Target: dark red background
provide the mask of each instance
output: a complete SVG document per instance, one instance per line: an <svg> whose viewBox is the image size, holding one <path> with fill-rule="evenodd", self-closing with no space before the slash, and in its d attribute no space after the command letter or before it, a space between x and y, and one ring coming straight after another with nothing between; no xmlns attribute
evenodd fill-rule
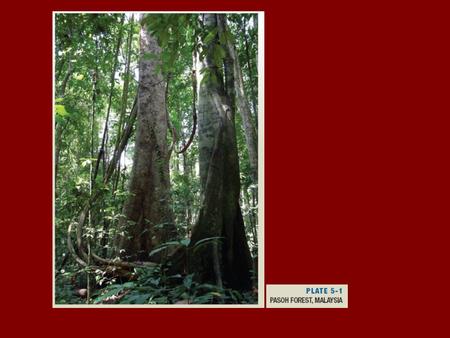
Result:
<svg viewBox="0 0 450 338"><path fill-rule="evenodd" d="M4 312L1 321L16 332L4 336L28 336L45 332L47 336L84 337L89 336L202 336L217 337L266 335L315 337L322 336L356 337L405 336L443 336L437 332L448 312L437 307L445 304L448 287L448 237L440 231L450 224L448 217L448 148L449 80L448 64L449 24L447 9L434 2L364 1L118 1L41 1L12 1L2 12L2 81L8 91L3 99L2 136L4 201L2 205L2 291L0 299ZM52 309L52 105L52 10L265 10L265 65L265 283L348 283L350 309Z"/></svg>

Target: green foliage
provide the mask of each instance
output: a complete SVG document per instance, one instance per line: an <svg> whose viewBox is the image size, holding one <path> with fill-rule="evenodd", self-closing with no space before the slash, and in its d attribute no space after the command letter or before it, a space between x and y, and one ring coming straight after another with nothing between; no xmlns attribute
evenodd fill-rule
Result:
<svg viewBox="0 0 450 338"><path fill-rule="evenodd" d="M136 270L137 277L136 281L119 284L113 284L103 289L93 301L96 304L104 303L125 304L253 304L257 302L256 295L252 292L248 292L242 293L235 290L225 288L221 288L215 285L196 283L194 274L189 274L185 276L177 275L168 276L164 268L157 266L155 268L139 269Z"/></svg>
<svg viewBox="0 0 450 338"><path fill-rule="evenodd" d="M153 35L157 37L159 44L162 48L162 52L161 56L162 60L162 71L165 75L169 74L172 70L176 61L181 57L191 53L194 48L193 41L193 33L198 27L196 16L191 14L149 14L144 17L142 24L146 26Z"/></svg>
<svg viewBox="0 0 450 338"><path fill-rule="evenodd" d="M213 56L214 64L217 66L221 65L226 55L226 53L223 47L219 44L215 44L214 47L213 52Z"/></svg>
<svg viewBox="0 0 450 338"><path fill-rule="evenodd" d="M214 242L217 242L224 239L223 237L207 237L209 238L205 238L198 241L194 244L193 249L195 251L200 248L208 244L210 244Z"/></svg>
<svg viewBox="0 0 450 338"><path fill-rule="evenodd" d="M150 257L173 246L188 248L190 244L190 239L187 238L179 240L166 242L160 245L149 253ZM209 244L213 242L216 242L223 239L223 237L210 237L200 240L193 245L192 249L195 251L201 247L207 244Z"/></svg>
<svg viewBox="0 0 450 338"><path fill-rule="evenodd" d="M66 111L66 110L64 105L58 104L56 104L55 107L55 111L58 117L64 118L70 114Z"/></svg>
<svg viewBox="0 0 450 338"><path fill-rule="evenodd" d="M216 37L218 33L218 28L216 27L209 32L208 32L203 40L203 44L206 45L210 44Z"/></svg>
<svg viewBox="0 0 450 338"><path fill-rule="evenodd" d="M134 134L129 140L120 162L108 184L103 183L104 165L101 161L96 181L92 182L92 171L96 166L110 93L110 82L114 61L114 49L120 30L134 32L131 42L131 74L126 75L125 60L127 55L126 38L122 39L119 56L119 65L115 74L111 100L112 104L105 150L105 164L111 160L115 146L122 132L120 128L123 86L126 78L130 78L126 108L122 126L127 122L137 90L137 72L139 57L139 23L128 16L121 26L122 13L80 14L60 13L55 16L55 120L59 134L55 133L55 148L59 149L58 170L55 180L55 263L57 273L55 286L56 302L60 304L77 304L86 302L74 293L75 288L86 287L88 271L81 269L69 255L67 247L67 231L69 223L75 225L79 214L93 192L101 190L101 198L92 207L84 229L84 237L91 240L92 251L103 257L116 258L115 238L124 230L119 228L124 203L127 198L134 148ZM186 248L190 245L189 236L197 218L200 207L200 181L198 173L198 141L196 137L186 153L177 154L187 140L193 127L192 108L193 94L191 73L195 67L192 56L194 51L203 59L209 52L216 67L221 70L226 53L225 44L229 41L235 43L244 76L244 85L247 93L252 93L252 108L257 109L257 74L256 70L257 38L254 16L250 15L227 14L230 30L220 34L216 28L209 30L203 26L197 14L148 14L142 22L157 37L162 49L160 61L162 73L169 82L167 109L171 123L177 133L175 138L169 132L167 144L175 143L170 159L171 203L179 236L178 240L166 243L149 253L150 260L159 252L179 246ZM196 283L193 275L167 276L167 271L160 266L153 269L136 269L137 280L124 283L100 270L89 272L92 302L111 302L123 304L173 304L177 302L217 304L240 303L255 303L255 294L244 294L212 285ZM250 170L241 118L236 114L236 132L240 162L242 193L242 210L252 251L256 253L257 243L255 234L257 201L257 192L250 176ZM202 74L204 79L217 82L219 73L208 71ZM199 241L194 248L222 240L216 236ZM144 55L144 59L153 60L156 55Z"/></svg>

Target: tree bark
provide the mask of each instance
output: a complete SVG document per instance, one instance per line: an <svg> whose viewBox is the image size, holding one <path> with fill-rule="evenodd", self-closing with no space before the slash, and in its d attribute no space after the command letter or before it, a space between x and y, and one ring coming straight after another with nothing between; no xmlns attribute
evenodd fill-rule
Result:
<svg viewBox="0 0 450 338"><path fill-rule="evenodd" d="M167 139L167 127L165 93L165 83L161 73L156 69L161 62L155 58L147 58L148 54L159 56L161 51L156 39L148 31L147 27L143 25L140 32L140 48L138 102L137 126L134 158L129 189L130 195L124 206L123 212L124 216L120 223L120 228L123 232L119 239L120 254L123 259L131 261L137 260L144 261L149 260L149 253L156 246L168 240L175 235L175 229L172 212L170 208L170 198L169 163ZM160 260L161 256L154 259Z"/></svg>
<svg viewBox="0 0 450 338"><path fill-rule="evenodd" d="M226 94L219 66L214 63L213 59L214 47L219 42L215 38L207 48L208 52L203 64L203 73L213 74L201 82L199 96L199 136L200 176L202 191L202 201L198 219L193 229L189 250L188 268L195 273L195 278L202 282L211 282L231 288L244 290L251 288L251 258L247 242L241 210L239 203L240 188L239 165L233 113L230 107L230 99ZM205 14L204 19L205 28L212 29L218 26L217 14ZM203 245L199 244L203 239Z"/></svg>
<svg viewBox="0 0 450 338"><path fill-rule="evenodd" d="M234 91L237 110L241 116L243 125L249 159L253 183L257 182L258 163L257 142L257 138L256 131L251 118L251 112L248 100L244 90L244 85L242 72L238 56L235 48L231 40L227 38L226 41L226 45L227 53L232 62L233 71ZM224 15L218 15L219 25L219 30L223 35L227 28L226 20Z"/></svg>

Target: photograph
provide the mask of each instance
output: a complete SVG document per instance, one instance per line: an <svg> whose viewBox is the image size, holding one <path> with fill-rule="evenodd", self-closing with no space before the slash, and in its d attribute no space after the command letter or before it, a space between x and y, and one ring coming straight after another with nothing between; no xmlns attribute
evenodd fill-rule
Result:
<svg viewBox="0 0 450 338"><path fill-rule="evenodd" d="M53 307L264 307L264 222L263 82L264 12L53 12L53 265Z"/></svg>

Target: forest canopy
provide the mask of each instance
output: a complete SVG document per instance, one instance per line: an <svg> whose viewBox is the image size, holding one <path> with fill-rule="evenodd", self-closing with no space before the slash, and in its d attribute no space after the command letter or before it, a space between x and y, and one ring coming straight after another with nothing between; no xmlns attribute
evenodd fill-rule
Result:
<svg viewBox="0 0 450 338"><path fill-rule="evenodd" d="M58 13L55 17L54 115L55 245L55 304L255 304L258 297L258 14L206 14Z"/></svg>

